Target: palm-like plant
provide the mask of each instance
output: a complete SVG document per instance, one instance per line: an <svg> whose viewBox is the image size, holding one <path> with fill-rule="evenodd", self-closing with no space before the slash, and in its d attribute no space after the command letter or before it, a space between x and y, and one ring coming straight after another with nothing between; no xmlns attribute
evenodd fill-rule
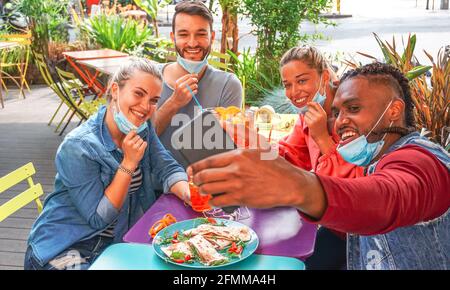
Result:
<svg viewBox="0 0 450 290"><path fill-rule="evenodd" d="M138 50L138 48L143 46L147 42L151 40L153 32L151 29L135 20L122 18L118 15L110 15L108 16L103 14L91 18L86 22L82 23L82 29L102 47L122 51L130 52Z"/></svg>
<svg viewBox="0 0 450 290"><path fill-rule="evenodd" d="M421 76L411 83L412 94L416 109L416 122L431 132L430 139L440 144L450 152L450 59L449 61L450 54L441 49L438 53L436 62L431 55L426 52L425 53L430 60L433 66L431 78L431 88L430 88L425 76Z"/></svg>

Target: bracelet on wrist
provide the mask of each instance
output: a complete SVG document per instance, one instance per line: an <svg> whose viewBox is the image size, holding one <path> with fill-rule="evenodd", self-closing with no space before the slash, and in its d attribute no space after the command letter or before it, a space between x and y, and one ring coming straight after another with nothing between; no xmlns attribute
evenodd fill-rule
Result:
<svg viewBox="0 0 450 290"><path fill-rule="evenodd" d="M134 174L134 172L136 170L131 170L126 168L121 164L120 164L118 169L127 174L131 176L132 178Z"/></svg>

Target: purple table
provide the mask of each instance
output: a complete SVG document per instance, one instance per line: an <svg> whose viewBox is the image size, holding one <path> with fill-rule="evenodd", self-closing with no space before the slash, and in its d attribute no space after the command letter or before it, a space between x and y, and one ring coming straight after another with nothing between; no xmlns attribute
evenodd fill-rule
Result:
<svg viewBox="0 0 450 290"><path fill-rule="evenodd" d="M260 254L292 257L304 260L313 253L317 226L303 221L298 213L294 208L284 208L262 209L250 209L251 217L244 220L238 221L254 229L260 239L260 243L256 253ZM166 214L170 213L179 221L195 218L203 215L194 211L175 196L172 194L163 194L156 202L143 216L127 233L123 238L124 242L150 244L152 239L149 235L148 232L152 225Z"/></svg>

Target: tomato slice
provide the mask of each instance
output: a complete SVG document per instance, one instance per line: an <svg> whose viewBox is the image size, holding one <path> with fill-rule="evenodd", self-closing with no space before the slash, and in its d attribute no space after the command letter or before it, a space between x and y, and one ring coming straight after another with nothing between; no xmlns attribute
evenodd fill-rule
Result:
<svg viewBox="0 0 450 290"><path fill-rule="evenodd" d="M232 242L231 246L228 251L232 253L234 253L237 249L236 243L234 242Z"/></svg>

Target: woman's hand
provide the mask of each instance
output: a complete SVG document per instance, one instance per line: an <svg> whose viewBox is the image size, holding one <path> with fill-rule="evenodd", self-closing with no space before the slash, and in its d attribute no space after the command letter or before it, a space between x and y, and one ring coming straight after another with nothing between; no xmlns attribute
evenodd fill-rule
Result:
<svg viewBox="0 0 450 290"><path fill-rule="evenodd" d="M310 134L313 139L317 144L321 150L322 154L327 154L335 145L329 133L328 128L328 117L325 111L320 104L314 102L310 102L306 105L308 106L308 110L305 114L304 118L307 125L309 129Z"/></svg>
<svg viewBox="0 0 450 290"><path fill-rule="evenodd" d="M182 200L190 205L191 204L190 197L190 191L188 182L184 181L180 181L176 183L170 188L170 191L173 193Z"/></svg>
<svg viewBox="0 0 450 290"><path fill-rule="evenodd" d="M122 143L122 149L124 153L123 165L126 169L133 170L137 168L139 163L143 157L147 146L147 142L142 139L136 132L137 131L131 130L125 137Z"/></svg>

